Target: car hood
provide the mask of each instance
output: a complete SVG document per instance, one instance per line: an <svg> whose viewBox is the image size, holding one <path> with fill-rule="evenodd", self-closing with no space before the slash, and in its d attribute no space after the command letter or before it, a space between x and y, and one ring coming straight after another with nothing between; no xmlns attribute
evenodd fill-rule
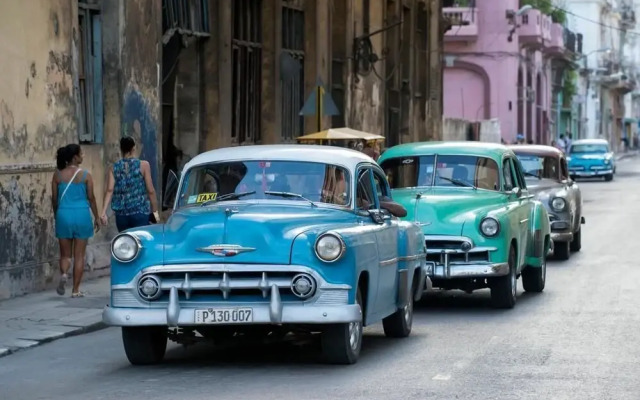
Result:
<svg viewBox="0 0 640 400"><path fill-rule="evenodd" d="M301 205L264 203L227 202L205 207L185 208L174 213L166 223L164 233L164 264L201 263L242 263L289 264L292 244L297 235L313 228L322 229L336 228L353 222L355 215L349 211L320 207L312 207L305 203ZM232 245L244 247L246 251L232 256L218 256L198 250L213 245Z"/></svg>
<svg viewBox="0 0 640 400"><path fill-rule="evenodd" d="M536 199L542 202L546 205L548 205L546 201L554 197L563 197L567 195L564 185L555 180L551 179L542 179L538 180L532 179L534 180L527 180L527 188L530 194L534 195Z"/></svg>
<svg viewBox="0 0 640 400"><path fill-rule="evenodd" d="M584 160L603 160L607 157L605 153L578 153L576 154L572 154L570 155L571 161Z"/></svg>
<svg viewBox="0 0 640 400"><path fill-rule="evenodd" d="M421 224L424 234L453 235L462 235L465 223L475 223L478 215L495 208L497 204L505 202L505 195L499 192L483 190L476 190L465 188L417 188L413 189L397 189L393 191L393 199L404 206L407 210L407 216L403 219Z"/></svg>

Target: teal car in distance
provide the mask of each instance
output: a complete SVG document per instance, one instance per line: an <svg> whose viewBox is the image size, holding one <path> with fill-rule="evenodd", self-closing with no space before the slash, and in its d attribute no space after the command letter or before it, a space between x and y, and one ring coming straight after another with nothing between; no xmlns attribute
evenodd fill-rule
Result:
<svg viewBox="0 0 640 400"><path fill-rule="evenodd" d="M422 227L427 246L427 276L433 287L444 289L459 289L470 293L476 289L490 288L492 304L499 308L513 308L516 302L517 280L521 276L525 292L540 292L544 290L546 279L546 258L552 247L548 214L544 206L529 193L521 165L513 152L504 145L475 142L425 142L399 145L386 150L378 161L387 176L394 201L403 205L407 211L405 219Z"/></svg>
<svg viewBox="0 0 640 400"><path fill-rule="evenodd" d="M603 139L584 139L574 141L571 145L567 157L569 172L572 179L580 178L599 177L604 177L605 181L612 181L616 171L615 158L608 142Z"/></svg>

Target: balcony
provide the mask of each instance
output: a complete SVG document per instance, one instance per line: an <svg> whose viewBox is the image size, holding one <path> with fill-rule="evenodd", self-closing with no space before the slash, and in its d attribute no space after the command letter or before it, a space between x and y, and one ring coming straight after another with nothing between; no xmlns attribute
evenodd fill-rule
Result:
<svg viewBox="0 0 640 400"><path fill-rule="evenodd" d="M544 44L546 45L545 51L546 55L550 57L564 58L568 53L567 49L565 46L565 30L562 25L557 23L552 23L550 31L550 40Z"/></svg>
<svg viewBox="0 0 640 400"><path fill-rule="evenodd" d="M620 13L620 26L622 29L631 30L635 29L636 25L636 20L635 11L630 8L631 7L625 6Z"/></svg>
<svg viewBox="0 0 640 400"><path fill-rule="evenodd" d="M478 37L478 12L477 8L472 8L455 7L451 8L443 8L443 15L453 26L445 34L444 41L475 41Z"/></svg>
<svg viewBox="0 0 640 400"><path fill-rule="evenodd" d="M538 9L532 9L522 16L520 26L518 30L519 39L521 44L529 47L540 48L544 46L545 42L551 40L551 18L543 14Z"/></svg>

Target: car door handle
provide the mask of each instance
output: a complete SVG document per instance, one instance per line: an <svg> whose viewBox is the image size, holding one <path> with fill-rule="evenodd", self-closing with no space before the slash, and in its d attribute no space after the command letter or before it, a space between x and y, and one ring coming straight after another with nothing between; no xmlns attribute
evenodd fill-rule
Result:
<svg viewBox="0 0 640 400"><path fill-rule="evenodd" d="M528 219L523 219L525 220L521 220L520 223L520 224L524 224L524 223L528 222Z"/></svg>

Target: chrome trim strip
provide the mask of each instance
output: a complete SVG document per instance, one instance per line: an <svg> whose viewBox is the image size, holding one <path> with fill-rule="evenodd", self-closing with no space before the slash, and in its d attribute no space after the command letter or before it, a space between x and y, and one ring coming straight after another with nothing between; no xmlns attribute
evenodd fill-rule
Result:
<svg viewBox="0 0 640 400"><path fill-rule="evenodd" d="M382 266L387 266L397 264L398 262L398 257L387 260L380 261L379 264L382 268Z"/></svg>
<svg viewBox="0 0 640 400"><path fill-rule="evenodd" d="M472 239L463 236L443 235L425 235L425 240L426 242L433 241L454 241L465 242L469 243L473 248L475 244Z"/></svg>
<svg viewBox="0 0 640 400"><path fill-rule="evenodd" d="M479 277L487 277L504 276L509 273L509 267L508 263L492 263L488 262L484 263L480 262L471 264L455 262L451 262L446 265L440 264L436 265L434 262L427 262L427 274L431 280L433 278L449 279L456 278Z"/></svg>
<svg viewBox="0 0 640 400"><path fill-rule="evenodd" d="M523 224L529 221L529 219L523 219L525 220L521 220L520 223L521 224Z"/></svg>
<svg viewBox="0 0 640 400"><path fill-rule="evenodd" d="M471 253L490 252L497 251L497 247L476 247L466 251L459 249L427 249L427 254L462 254Z"/></svg>
<svg viewBox="0 0 640 400"><path fill-rule="evenodd" d="M424 259L426 258L426 254L422 253L424 254L418 254L411 256L406 256L396 257L391 259L380 261L380 266L386 266L394 264L398 262L413 261Z"/></svg>

